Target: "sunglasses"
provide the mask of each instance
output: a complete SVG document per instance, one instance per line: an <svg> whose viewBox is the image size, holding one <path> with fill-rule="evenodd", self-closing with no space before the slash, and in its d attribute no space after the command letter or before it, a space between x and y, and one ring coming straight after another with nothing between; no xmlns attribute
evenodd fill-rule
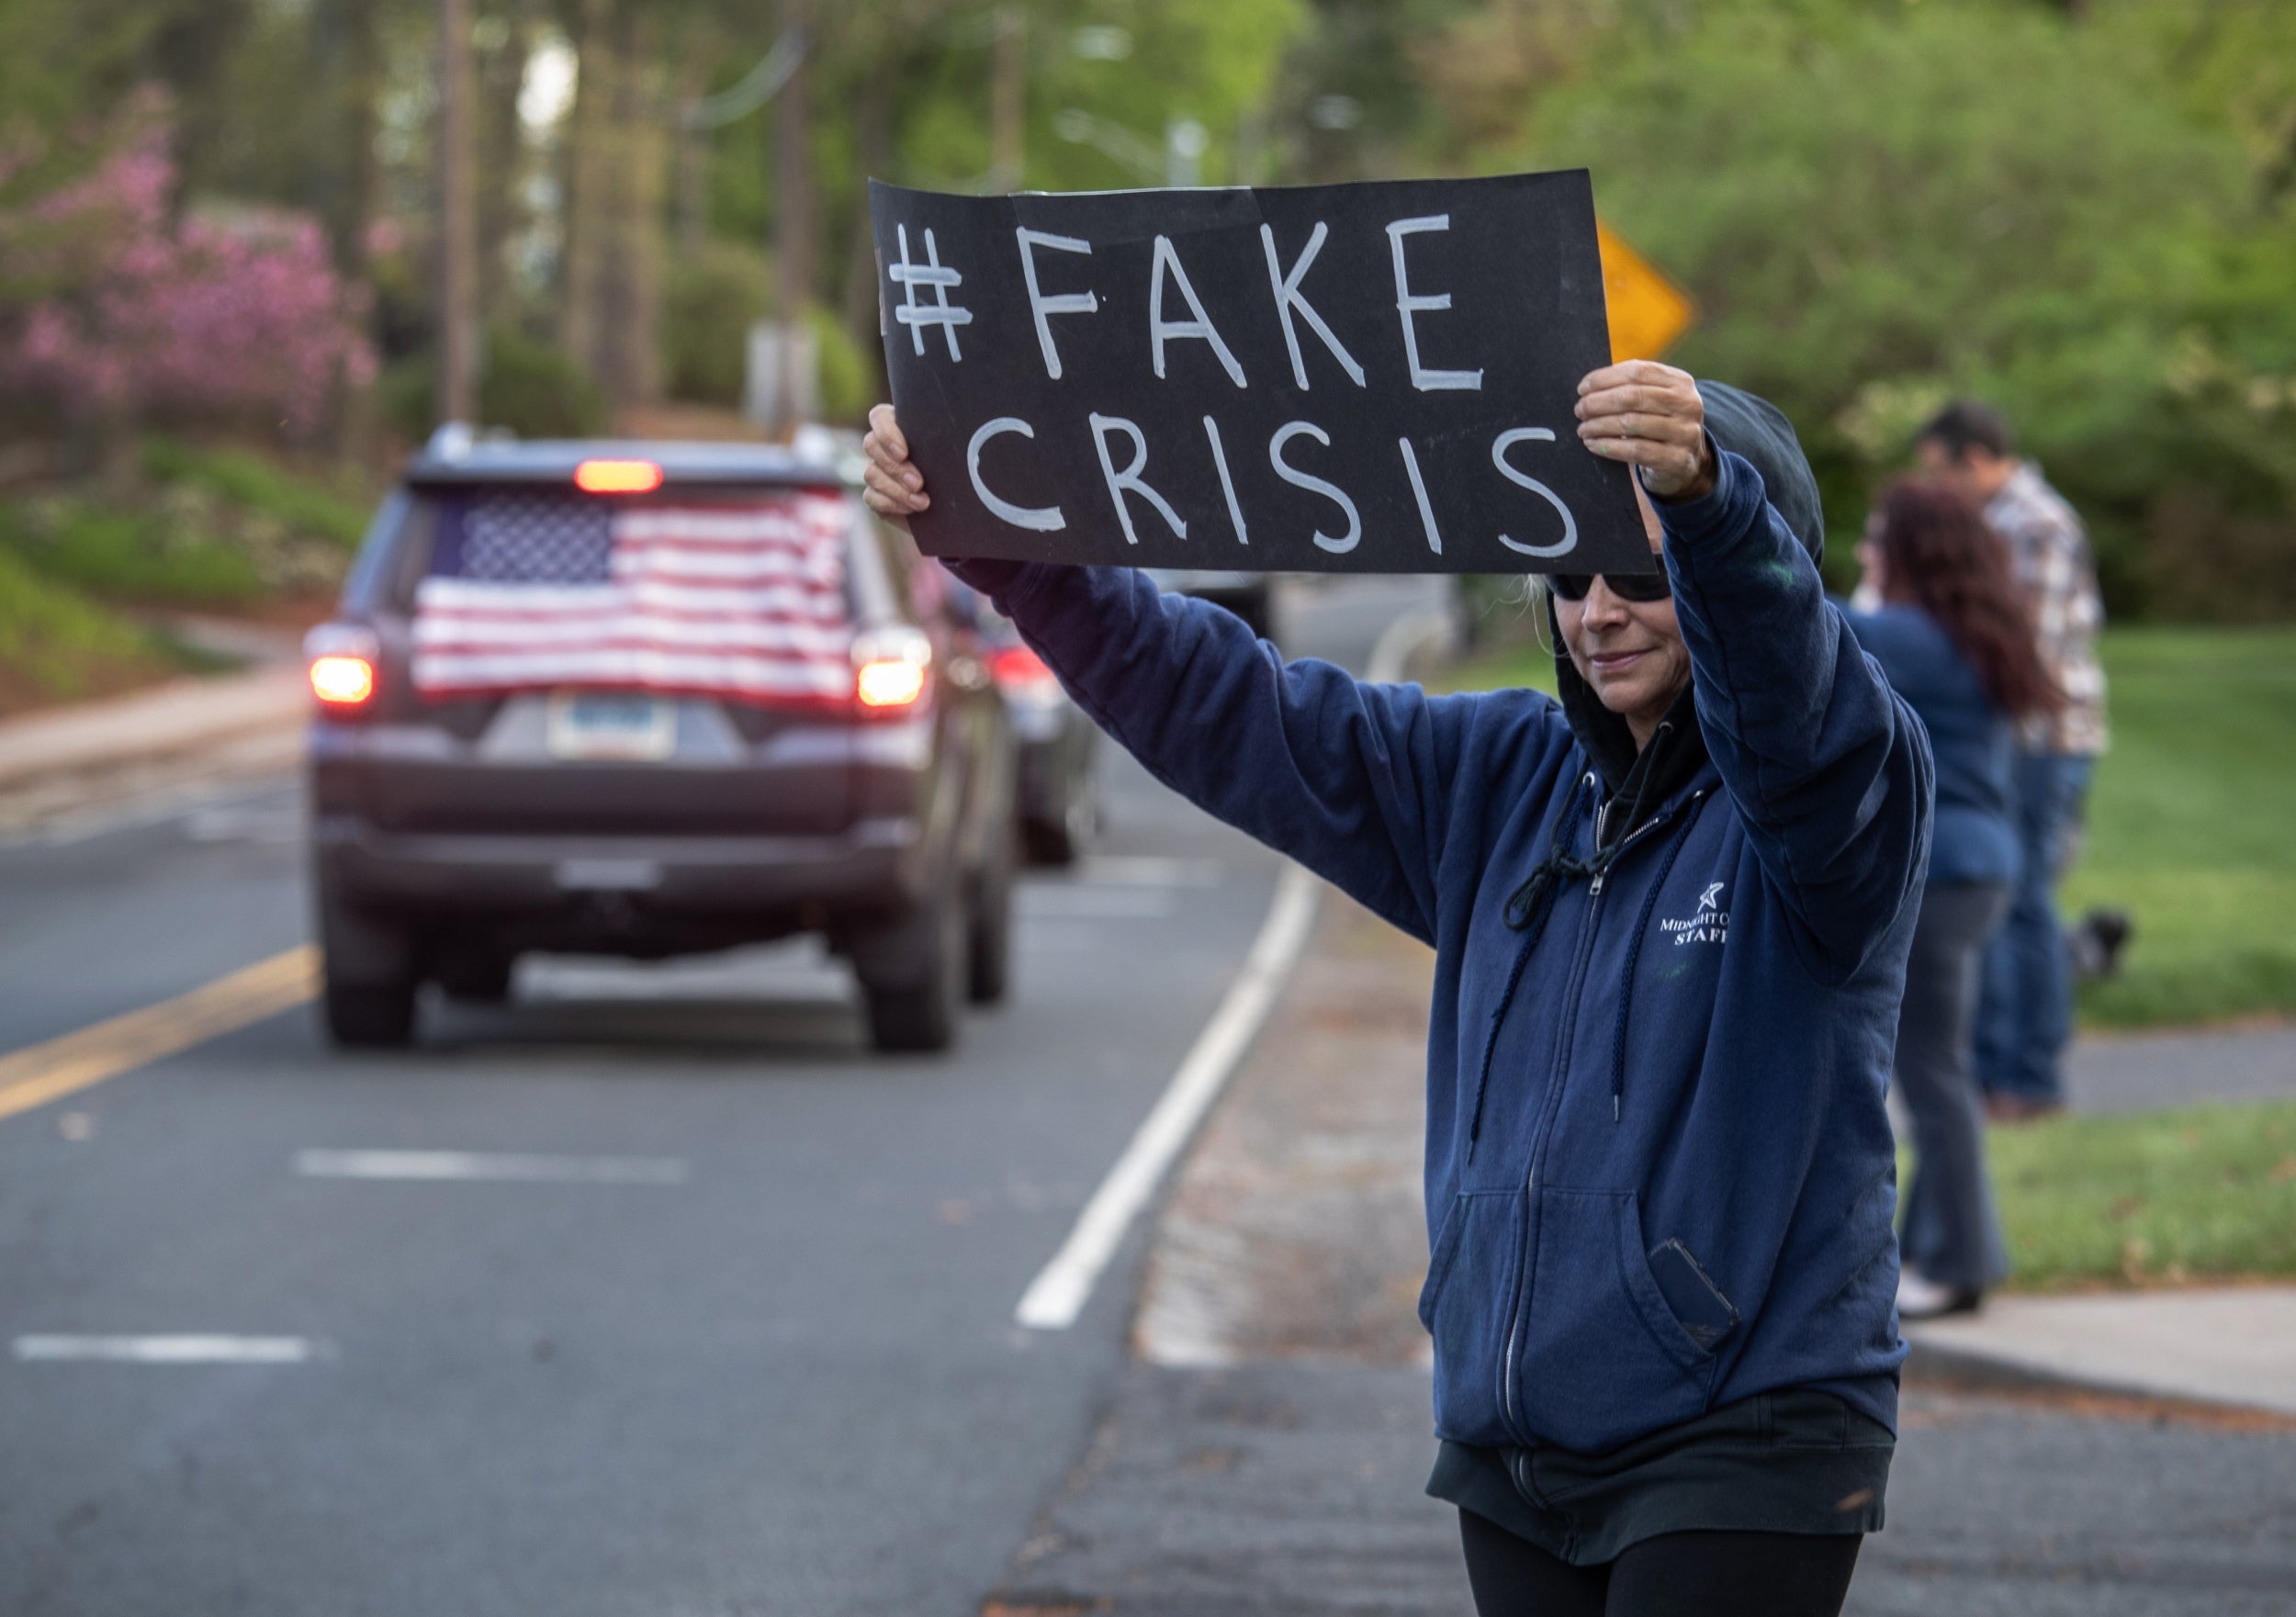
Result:
<svg viewBox="0 0 2296 1617"><path fill-rule="evenodd" d="M1651 574L1604 575L1558 573L1548 575L1548 587L1559 598L1574 601L1584 601L1596 577L1601 576L1613 594L1626 601L1648 603L1671 597L1671 577L1662 567Z"/></svg>

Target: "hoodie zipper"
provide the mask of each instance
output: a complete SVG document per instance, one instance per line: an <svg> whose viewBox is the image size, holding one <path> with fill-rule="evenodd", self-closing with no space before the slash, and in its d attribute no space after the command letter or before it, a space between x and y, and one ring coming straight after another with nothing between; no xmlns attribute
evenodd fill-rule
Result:
<svg viewBox="0 0 2296 1617"><path fill-rule="evenodd" d="M1525 1248L1510 1308L1510 1320L1501 1367L1500 1388L1503 1416L1524 1447L1533 1446L1519 1416L1515 1353L1525 1323L1536 1252L1528 1239L1528 1223L1533 1216L1537 1175L1566 1084L1585 971L1590 963L1608 872L1630 848L1680 813L1685 803L1704 795L1696 792L1690 799L1679 801L1626 834L1606 866L1590 880L1590 903L1582 920L1567 990L1563 1024L1559 1029L1548 1094L1532 1140L1531 1164L1525 1175ZM1602 808L1594 810L1599 838Z"/></svg>

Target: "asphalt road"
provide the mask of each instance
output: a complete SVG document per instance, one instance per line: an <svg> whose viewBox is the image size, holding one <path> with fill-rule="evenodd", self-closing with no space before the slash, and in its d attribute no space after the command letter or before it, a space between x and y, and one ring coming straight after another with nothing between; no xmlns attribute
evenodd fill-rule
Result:
<svg viewBox="0 0 2296 1617"><path fill-rule="evenodd" d="M1267 911L1277 859L1176 801L1109 750L1109 833L1086 866L1024 888L1014 1003L970 1020L952 1058L884 1060L865 1051L843 976L794 946L665 969L544 961L506 1011L433 1010L417 1052L346 1057L320 1045L308 1009L280 1015L0 1123L0 1612L34 1613L951 1613L976 1611L1086 1438L1120 1369L1141 1246L1138 1230L1072 1331L1022 1331L1012 1311L1214 1008ZM0 1053L194 988L306 935L296 792L275 781L219 800L0 845ZM1431 599L1426 583L1349 580L1300 590L1287 605L1290 648L1361 665L1379 629ZM243 1364L59 1362L30 1355L38 1337L186 1334L285 1341L298 1359ZM545 1177L512 1182L342 1178L343 1152L509 1153Z"/></svg>

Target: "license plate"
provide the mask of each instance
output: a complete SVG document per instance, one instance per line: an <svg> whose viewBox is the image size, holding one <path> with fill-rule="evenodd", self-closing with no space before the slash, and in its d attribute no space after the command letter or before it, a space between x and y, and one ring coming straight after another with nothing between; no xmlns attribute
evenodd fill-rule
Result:
<svg viewBox="0 0 2296 1617"><path fill-rule="evenodd" d="M670 756L675 743L675 706L668 701L649 696L616 693L561 692L552 697L548 709L547 743L553 757L586 760L658 760Z"/></svg>

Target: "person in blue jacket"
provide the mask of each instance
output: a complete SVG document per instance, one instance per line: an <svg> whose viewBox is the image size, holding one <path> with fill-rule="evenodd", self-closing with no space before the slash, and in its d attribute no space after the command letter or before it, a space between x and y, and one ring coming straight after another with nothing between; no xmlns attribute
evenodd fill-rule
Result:
<svg viewBox="0 0 2296 1617"><path fill-rule="evenodd" d="M1590 373L1575 407L1585 446L1638 470L1660 575L1554 578L1561 702L1525 690L1437 697L1280 655L1223 610L1160 592L1135 570L971 559L954 568L996 601L1096 721L1167 785L1311 869L1437 951L1428 1057L1424 1187L1432 1255L1419 1311L1434 1339L1437 1459L1428 1491L1457 1505L1478 1609L1495 1613L1837 1613L1864 1533L1882 1525L1899 1370L1893 1141L1883 1096L1929 839L1932 762L1921 726L1868 659L1819 584L1818 491L1789 423L1762 400L1649 361ZM929 503L890 407L879 406L867 444L872 508L899 521Z"/></svg>
<svg viewBox="0 0 2296 1617"><path fill-rule="evenodd" d="M1986 1174L1982 1103L1973 1067L1973 1032L1984 948L2007 912L2022 856L2012 810L2017 720L2052 715L2064 700L2037 651L2030 611L2004 551L1975 506L1942 482L1905 478L1886 490L1857 550L1863 576L1858 596L1881 604L1850 617L1859 640L1926 725L1935 762L1935 822L1925 892L1910 952L1894 1059L1894 1079L1912 1117L1916 1171L1903 1200L1899 1318L1928 1318L1973 1309L2009 1268Z"/></svg>

